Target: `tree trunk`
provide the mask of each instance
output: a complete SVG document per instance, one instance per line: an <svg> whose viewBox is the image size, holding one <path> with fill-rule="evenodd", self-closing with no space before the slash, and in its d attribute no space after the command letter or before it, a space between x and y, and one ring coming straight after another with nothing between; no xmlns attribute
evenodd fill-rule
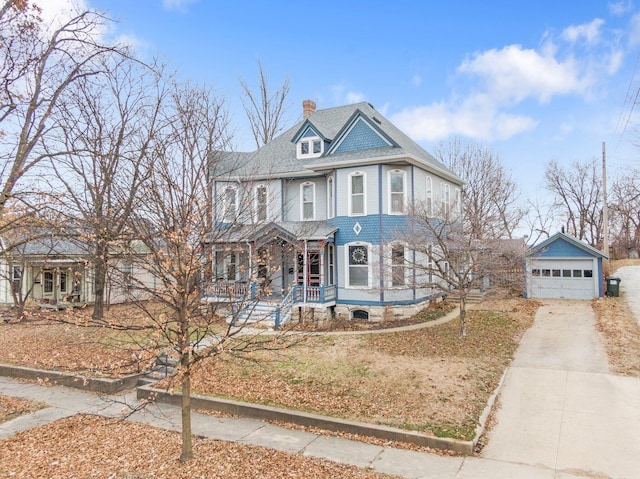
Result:
<svg viewBox="0 0 640 479"><path fill-rule="evenodd" d="M183 368L183 374L181 382L182 390L181 407L182 429L182 448L181 461L184 462L193 459L191 419L190 377L189 370L189 353L183 353L183 355L181 362Z"/></svg>
<svg viewBox="0 0 640 479"><path fill-rule="evenodd" d="M96 252L96 258L94 276L94 308L92 316L92 320L102 320L104 315L104 302L107 268L107 248L103 245L98 245Z"/></svg>
<svg viewBox="0 0 640 479"><path fill-rule="evenodd" d="M461 291L460 293L459 306L460 311L459 314L459 336L463 338L467 336L466 325L466 294Z"/></svg>

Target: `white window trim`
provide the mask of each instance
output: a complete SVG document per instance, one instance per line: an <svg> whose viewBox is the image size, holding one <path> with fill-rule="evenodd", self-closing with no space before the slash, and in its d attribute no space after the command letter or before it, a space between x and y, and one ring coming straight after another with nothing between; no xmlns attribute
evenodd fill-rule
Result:
<svg viewBox="0 0 640 479"><path fill-rule="evenodd" d="M324 152L324 141L318 136L310 136L308 137L304 137L299 140L296 147L297 151L297 158L314 158L322 156ZM320 142L320 153L313 153L313 148L314 142ZM309 153L303 154L302 151L302 143L308 144L308 149Z"/></svg>
<svg viewBox="0 0 640 479"><path fill-rule="evenodd" d="M426 213L429 217L433 215L433 182L431 176L427 176L425 183L425 198L426 203L425 205L426 209Z"/></svg>
<svg viewBox="0 0 640 479"><path fill-rule="evenodd" d="M365 216L367 215L367 177L366 172L356 171L348 175L348 214L350 217ZM363 213L353 213L352 208L353 204L352 189L352 179L356 176L362 176L363 186Z"/></svg>
<svg viewBox="0 0 640 479"><path fill-rule="evenodd" d="M441 182L441 205L442 211L441 213L445 216L449 214L451 205L450 200L450 184L443 182Z"/></svg>
<svg viewBox="0 0 640 479"><path fill-rule="evenodd" d="M345 289L371 289L373 264L372 263L372 246L370 243L362 242L354 242L345 244L344 248L345 264ZM363 286L359 285L353 286L350 283L350 270L349 251L351 246L365 246L367 249L367 255L368 259L367 268L368 268L367 275L367 286Z"/></svg>
<svg viewBox="0 0 640 479"><path fill-rule="evenodd" d="M222 218L223 222L234 222L237 220L238 206L238 192L236 187L232 186L226 186L223 191L223 214ZM227 195L227 191L234 191L234 207L235 211L232 218L229 217Z"/></svg>
<svg viewBox="0 0 640 479"><path fill-rule="evenodd" d="M333 176L329 176L327 179L327 218L335 218L335 181Z"/></svg>
<svg viewBox="0 0 640 479"><path fill-rule="evenodd" d="M327 245L327 285L331 286L335 285L336 263L335 265L336 255L336 248L333 242Z"/></svg>
<svg viewBox="0 0 640 479"><path fill-rule="evenodd" d="M407 287L407 277L408 271L407 264L407 256L408 250L406 244L398 242L389 244L389 275L387 281L387 287L391 289L403 289ZM403 247L403 270L404 274L403 283L400 285L393 285L393 271L394 267L393 260L394 258L393 253L393 249L396 247Z"/></svg>
<svg viewBox="0 0 640 479"><path fill-rule="evenodd" d="M255 213L254 218L256 222L265 221L265 222L269 220L269 212L268 203L269 193L269 189L267 185L257 185L254 190L254 208ZM259 196L258 192L261 188L265 190L265 216L264 220L258 219L259 207L259 201L258 203Z"/></svg>
<svg viewBox="0 0 640 479"><path fill-rule="evenodd" d="M387 185L388 207L388 214L393 215L404 215L406 207L407 201L406 181L407 175L405 170L396 169L388 171L387 176ZM394 212L392 206L392 199L391 182L392 184L391 178L394 173L402 173L402 183L403 187L402 196L402 210L399 212Z"/></svg>
<svg viewBox="0 0 640 479"><path fill-rule="evenodd" d="M454 211L456 214L460 214L461 212L462 197L462 193L460 188L455 188L454 191Z"/></svg>
<svg viewBox="0 0 640 479"><path fill-rule="evenodd" d="M316 218L316 186L315 182L306 181L308 182L303 182L300 186L300 217L301 221L314 221ZM312 218L304 218L304 189L307 185L312 187Z"/></svg>

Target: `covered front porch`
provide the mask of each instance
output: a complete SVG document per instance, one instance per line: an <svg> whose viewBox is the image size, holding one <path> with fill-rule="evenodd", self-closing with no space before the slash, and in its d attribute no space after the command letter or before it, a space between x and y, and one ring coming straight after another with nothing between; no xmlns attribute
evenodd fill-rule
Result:
<svg viewBox="0 0 640 479"><path fill-rule="evenodd" d="M51 259L44 261L30 261L19 269L25 272L18 277L15 271L19 268L14 265L14 288L25 298L34 300L40 308L55 309L63 309L85 306L90 300L90 291L86 280L87 270L85 262L66 259Z"/></svg>
<svg viewBox="0 0 640 479"><path fill-rule="evenodd" d="M271 223L257 231L233 231L228 235L233 241L218 241L212 244L212 277L203 286L203 301L208 302L242 304L254 304L261 302L271 305L280 310L281 316L288 315L293 307L330 308L336 304L334 227L324 222L303 222L299 223Z"/></svg>

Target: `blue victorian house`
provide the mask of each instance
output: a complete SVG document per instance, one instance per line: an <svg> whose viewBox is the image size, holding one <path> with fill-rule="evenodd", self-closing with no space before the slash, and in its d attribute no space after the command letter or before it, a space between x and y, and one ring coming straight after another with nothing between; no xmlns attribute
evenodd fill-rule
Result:
<svg viewBox="0 0 640 479"><path fill-rule="evenodd" d="M319 110L312 100L304 100L302 120L269 143L251 153L226 152L212 157L209 169L213 195L213 228L208 244L212 252L212 277L205 289L205 300L238 302L238 298L253 298L252 313L260 310L280 324L305 311L327 317L338 315L347 318L378 320L394 315L411 315L439 295L411 266L421 259L395 238L408 219L411 208L419 202L434 212L461 209L462 181L366 102Z"/></svg>

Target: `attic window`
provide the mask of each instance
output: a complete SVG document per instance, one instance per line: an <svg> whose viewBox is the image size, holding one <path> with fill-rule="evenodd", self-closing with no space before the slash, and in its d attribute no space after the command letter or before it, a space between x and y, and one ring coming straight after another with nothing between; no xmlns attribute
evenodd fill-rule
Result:
<svg viewBox="0 0 640 479"><path fill-rule="evenodd" d="M324 148L324 143L320 138L316 137L305 137L298 142L298 158L309 158L318 157L322 155Z"/></svg>

